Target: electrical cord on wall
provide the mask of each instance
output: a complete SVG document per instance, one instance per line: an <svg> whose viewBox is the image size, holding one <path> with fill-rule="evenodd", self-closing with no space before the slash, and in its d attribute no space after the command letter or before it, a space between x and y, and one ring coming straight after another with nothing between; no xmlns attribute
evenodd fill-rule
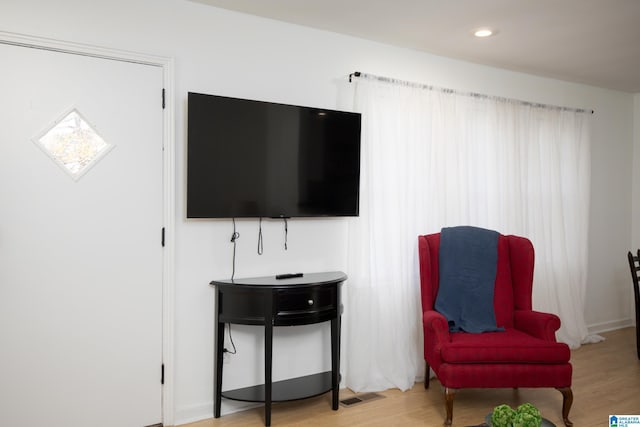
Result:
<svg viewBox="0 0 640 427"><path fill-rule="evenodd" d="M236 242L240 235L236 230L236 227L235 218L232 218L233 226L233 233L230 240L233 244L232 270L231 281L235 280L234 279L235 273L235 269L236 247Z"/></svg>
<svg viewBox="0 0 640 427"><path fill-rule="evenodd" d="M236 227L235 218L232 218L233 232L230 240L233 244L232 269L231 281L234 281L235 271L236 246L236 242L240 235L238 231L237 233ZM224 353L235 354L237 352L235 344L232 337L231 328L231 324L228 322L227 326L229 338L233 351L229 350L225 347L223 350Z"/></svg>
<svg viewBox="0 0 640 427"><path fill-rule="evenodd" d="M258 255L262 255L263 253L263 244L262 225L262 217L260 217L259 220L259 225L258 240L258 244L257 251Z"/></svg>
<svg viewBox="0 0 640 427"><path fill-rule="evenodd" d="M231 325L229 322L227 325L229 339L233 350L229 350L225 347L223 350L224 353L235 354L237 353L237 350L234 342L232 336L231 329Z"/></svg>
<svg viewBox="0 0 640 427"><path fill-rule="evenodd" d="M284 245L284 249L287 250L288 231L288 227L287 218L285 217L283 218L284 222L284 230L285 234Z"/></svg>

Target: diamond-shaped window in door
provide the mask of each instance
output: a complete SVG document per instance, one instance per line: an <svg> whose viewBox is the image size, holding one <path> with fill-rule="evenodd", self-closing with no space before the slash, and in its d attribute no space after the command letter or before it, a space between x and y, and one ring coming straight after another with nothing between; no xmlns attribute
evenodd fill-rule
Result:
<svg viewBox="0 0 640 427"><path fill-rule="evenodd" d="M56 122L34 141L45 152L64 170L76 181L83 176L95 163L112 149L113 145L106 142L83 117L77 110L73 109Z"/></svg>

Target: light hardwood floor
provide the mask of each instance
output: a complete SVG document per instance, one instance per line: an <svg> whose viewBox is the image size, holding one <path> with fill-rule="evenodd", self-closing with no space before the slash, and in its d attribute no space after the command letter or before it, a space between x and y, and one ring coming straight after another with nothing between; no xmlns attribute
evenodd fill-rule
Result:
<svg viewBox="0 0 640 427"><path fill-rule="evenodd" d="M640 361L636 356L635 328L626 328L602 334L607 340L601 343L586 345L572 352L574 401L569 417L576 427L608 426L608 415L640 415ZM272 412L272 427L297 426L323 427L328 426L362 427L381 426L439 426L443 424L445 411L442 390L438 381L432 378L429 390L424 389L423 383L416 383L410 391L389 390L381 393L386 398L370 401L349 407L340 406L338 411L330 410L330 393L315 398L292 402L274 404ZM530 402L539 408L545 417L559 427L564 425L561 420L562 395L555 389L468 389L457 392L454 403L453 427L479 425L494 406L504 403L514 406L524 402ZM264 427L264 411L261 407L237 413L185 425L182 427ZM341 390L340 399L355 395L350 390Z"/></svg>

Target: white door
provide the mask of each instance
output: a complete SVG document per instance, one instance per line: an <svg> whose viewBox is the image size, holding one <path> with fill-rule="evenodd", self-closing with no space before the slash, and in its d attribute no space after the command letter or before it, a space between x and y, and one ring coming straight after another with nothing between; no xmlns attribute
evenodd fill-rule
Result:
<svg viewBox="0 0 640 427"><path fill-rule="evenodd" d="M162 422L162 261L161 232L163 224L162 67L0 44L0 271L0 426L94 427L107 426L141 427ZM111 146L88 170L72 176L71 170L83 163L63 156L92 156L92 147L76 148L74 138L59 137L54 148L46 149L37 141L69 112L77 114L61 126L89 125ZM48 152L56 151L57 163Z"/></svg>

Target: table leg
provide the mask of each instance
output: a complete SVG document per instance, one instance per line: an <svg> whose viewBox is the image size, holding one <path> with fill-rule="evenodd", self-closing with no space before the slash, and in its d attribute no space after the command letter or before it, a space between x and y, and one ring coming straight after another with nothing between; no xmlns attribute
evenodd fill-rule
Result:
<svg viewBox="0 0 640 427"><path fill-rule="evenodd" d="M272 354L273 332L273 324L268 320L265 324L265 426L270 426L271 424L272 391Z"/></svg>
<svg viewBox="0 0 640 427"><path fill-rule="evenodd" d="M338 410L339 400L340 364L340 316L338 316L331 320L331 354L332 376L332 410Z"/></svg>
<svg viewBox="0 0 640 427"><path fill-rule="evenodd" d="M224 336L225 324L219 322L217 323L216 340L216 365L214 395L214 417L219 419L221 410L222 375L223 369L224 347Z"/></svg>

